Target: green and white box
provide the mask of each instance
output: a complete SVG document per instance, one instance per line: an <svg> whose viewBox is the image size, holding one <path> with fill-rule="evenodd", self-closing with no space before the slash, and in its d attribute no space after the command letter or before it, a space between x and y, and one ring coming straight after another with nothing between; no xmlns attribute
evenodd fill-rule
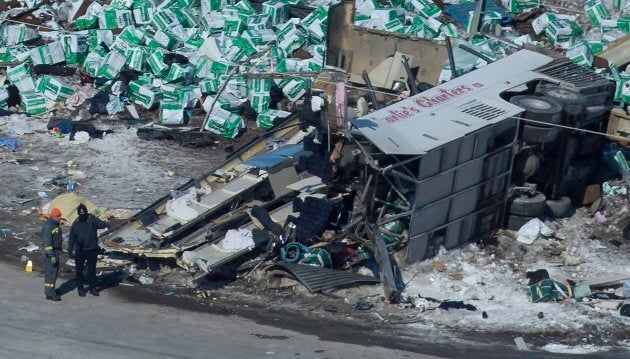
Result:
<svg viewBox="0 0 630 359"><path fill-rule="evenodd" d="M290 101L294 102L301 98L307 91L307 84L306 80L298 79L292 79L281 89L285 95Z"/></svg>
<svg viewBox="0 0 630 359"><path fill-rule="evenodd" d="M131 10L123 9L118 9L108 8L102 12L99 16L99 28L104 29L120 29L130 25L134 25L133 15Z"/></svg>
<svg viewBox="0 0 630 359"><path fill-rule="evenodd" d="M21 92L26 92L33 91L36 89L36 85L34 79L29 77L30 78L25 78L11 83Z"/></svg>
<svg viewBox="0 0 630 359"><path fill-rule="evenodd" d="M104 59L99 53L89 52L84 61L82 66L84 70L89 76L94 77L98 76L98 70L102 67Z"/></svg>
<svg viewBox="0 0 630 359"><path fill-rule="evenodd" d="M224 57L228 61L237 63L242 61L246 59L257 52L252 44L245 38L238 38L233 40L231 46L228 50Z"/></svg>
<svg viewBox="0 0 630 359"><path fill-rule="evenodd" d="M384 26L385 30L390 32L403 33L405 29L404 26L399 19L393 19L393 20L386 22Z"/></svg>
<svg viewBox="0 0 630 359"><path fill-rule="evenodd" d="M273 0L262 3L262 13L269 16L271 23L274 25L282 24L288 20L289 13L288 8L288 4L278 0Z"/></svg>
<svg viewBox="0 0 630 359"><path fill-rule="evenodd" d="M273 127L274 123L277 118L285 118L292 114L289 112L272 109L267 110L262 112L258 114L257 119L257 126L264 129L268 129Z"/></svg>
<svg viewBox="0 0 630 359"><path fill-rule="evenodd" d="M597 0L592 0L586 2L584 6L587 14L592 24L597 25L595 26L600 26L603 19L608 19L609 15L601 1Z"/></svg>
<svg viewBox="0 0 630 359"><path fill-rule="evenodd" d="M134 26L126 26L121 32L118 36L118 38L123 40L127 43L131 45L145 45L145 33L138 28Z"/></svg>
<svg viewBox="0 0 630 359"><path fill-rule="evenodd" d="M64 52L65 60L67 64L81 64L84 60L87 54L88 49L86 36L82 35L72 34L63 34L59 36L59 38Z"/></svg>
<svg viewBox="0 0 630 359"><path fill-rule="evenodd" d="M15 82L23 79L32 77L32 69L27 63L23 63L14 67L7 67L7 78L10 82L14 83Z"/></svg>
<svg viewBox="0 0 630 359"><path fill-rule="evenodd" d="M235 66L227 62L223 61L216 60L218 61L212 61L210 68L210 72L214 74L214 78L218 78L222 76L223 75L225 75Z"/></svg>
<svg viewBox="0 0 630 359"><path fill-rule="evenodd" d="M214 108L218 107L230 112L238 114L243 106L243 102L237 97L230 93L222 93L217 99L215 105L214 103ZM205 112L209 112L213 102L216 96L207 96L202 106Z"/></svg>
<svg viewBox="0 0 630 359"><path fill-rule="evenodd" d="M110 4L110 8L117 9L131 9L134 3L134 0L112 0Z"/></svg>
<svg viewBox="0 0 630 359"><path fill-rule="evenodd" d="M129 68L136 71L141 72L145 71L146 66L145 66L148 56L147 52L144 48L140 47L136 47L131 49L126 64Z"/></svg>
<svg viewBox="0 0 630 359"><path fill-rule="evenodd" d="M547 27L551 21L555 20L556 16L552 13L546 12L541 15L532 21L532 26L534 31L537 35L541 35L545 32Z"/></svg>
<svg viewBox="0 0 630 359"><path fill-rule="evenodd" d="M109 46L114 43L114 38L113 34L111 30L91 29L84 32L79 32L82 34L87 34L89 48L91 49L98 46L103 43Z"/></svg>
<svg viewBox="0 0 630 359"><path fill-rule="evenodd" d="M206 31L210 34L214 35L218 34L222 32L225 25L225 17L222 13L218 12L213 12L202 15L201 20L201 24Z"/></svg>
<svg viewBox="0 0 630 359"><path fill-rule="evenodd" d="M302 46L303 46L306 41L305 37L300 31L296 30L289 33L285 36L283 38L279 36L279 38L282 38L278 45L278 48L282 49L286 54L290 55Z"/></svg>
<svg viewBox="0 0 630 359"><path fill-rule="evenodd" d="M164 61L164 56L166 52L162 49L156 49L151 52L147 61L152 72L157 75L166 75L168 72L168 65Z"/></svg>
<svg viewBox="0 0 630 359"><path fill-rule="evenodd" d="M359 19L369 19L372 12L380 7L380 5L377 1L373 0L355 0L355 22L358 16Z"/></svg>
<svg viewBox="0 0 630 359"><path fill-rule="evenodd" d="M187 83L191 81L194 74L194 70L192 66L185 64L173 63L170 68L168 75L166 77L166 82L171 82L180 81Z"/></svg>
<svg viewBox="0 0 630 359"><path fill-rule="evenodd" d="M205 129L229 139L236 137L240 128L244 127L243 121L241 117L218 107L215 107L209 116L209 120Z"/></svg>
<svg viewBox="0 0 630 359"><path fill-rule="evenodd" d="M161 47L166 49L171 50L179 44L179 40L172 33L162 30L158 30L153 37L148 43L148 47L155 48Z"/></svg>
<svg viewBox="0 0 630 359"><path fill-rule="evenodd" d="M255 16L256 12L254 8L248 0L241 0L235 4L234 7L238 10L240 14L249 16L254 14Z"/></svg>
<svg viewBox="0 0 630 359"><path fill-rule="evenodd" d="M626 105L630 104L630 76L625 76L616 82L615 101L623 101Z"/></svg>
<svg viewBox="0 0 630 359"><path fill-rule="evenodd" d="M393 20L398 18L398 13L395 9L390 8L386 9L377 9L371 12L371 19L376 20L380 20L384 23L386 23Z"/></svg>
<svg viewBox="0 0 630 359"><path fill-rule="evenodd" d="M171 101L162 101L160 104L160 123L164 125L180 125L184 124L184 110L183 106L179 103Z"/></svg>
<svg viewBox="0 0 630 359"><path fill-rule="evenodd" d="M512 13L522 13L527 12L536 8L540 7L540 0L502 0L503 5Z"/></svg>
<svg viewBox="0 0 630 359"><path fill-rule="evenodd" d="M21 109L30 115L35 115L40 114L47 111L50 103L49 100L40 93L36 92L20 92L20 97L21 101L20 105Z"/></svg>
<svg viewBox="0 0 630 359"><path fill-rule="evenodd" d="M616 10L621 10L625 9L626 11L627 12L630 7L630 0L613 0L613 5Z"/></svg>
<svg viewBox="0 0 630 359"><path fill-rule="evenodd" d="M202 79L214 78L214 74L212 74L210 70L211 66L211 60L209 60L207 56L203 55L195 63L191 62L194 66L194 74L197 78Z"/></svg>
<svg viewBox="0 0 630 359"><path fill-rule="evenodd" d="M265 29L270 28L271 24L270 20L270 16L266 14L258 14L260 15L255 15L248 17L247 24L247 29L250 30L261 30Z"/></svg>
<svg viewBox="0 0 630 359"><path fill-rule="evenodd" d="M272 81L269 79L251 79L253 80L249 80L249 88L252 92L257 93L270 93Z"/></svg>
<svg viewBox="0 0 630 359"><path fill-rule="evenodd" d="M549 40L555 45L564 47L569 46L573 44L577 36L581 35L581 31L575 27L578 25L571 21L562 19L557 19L550 22L546 29L546 35Z"/></svg>
<svg viewBox="0 0 630 359"><path fill-rule="evenodd" d="M608 19L602 19L601 21L600 28L602 33L611 32L617 31L619 27L619 18L615 17Z"/></svg>
<svg viewBox="0 0 630 359"><path fill-rule="evenodd" d="M226 86L225 91L233 94L239 98L245 98L248 93L248 89L247 82L242 75L238 75L233 77L228 81Z"/></svg>
<svg viewBox="0 0 630 359"><path fill-rule="evenodd" d="M251 106L257 113L261 113L269 109L271 98L269 94L257 93L253 93L249 95L249 98Z"/></svg>
<svg viewBox="0 0 630 359"><path fill-rule="evenodd" d="M34 48L30 50L30 56L32 60L35 65L46 64L57 64L65 61L65 57L62 44L58 41L51 43Z"/></svg>
<svg viewBox="0 0 630 359"><path fill-rule="evenodd" d="M126 62L126 57L119 53L120 52L112 51L103 59L103 63L99 71L99 75L109 79L113 79L117 77L122 69Z"/></svg>
<svg viewBox="0 0 630 359"><path fill-rule="evenodd" d="M569 47L566 53L566 57L570 59L575 63L587 67L591 67L593 62L593 54L590 47L587 42L584 41Z"/></svg>
<svg viewBox="0 0 630 359"><path fill-rule="evenodd" d="M121 38L119 36L110 47L110 50L118 52L125 57L129 57L131 50L132 49L139 45L136 45L130 44Z"/></svg>
<svg viewBox="0 0 630 359"><path fill-rule="evenodd" d="M407 9L420 15L425 18L435 18L439 17L442 13L441 9L433 2L417 0L412 0L407 3L408 4Z"/></svg>
<svg viewBox="0 0 630 359"><path fill-rule="evenodd" d="M156 6L154 0L135 0L133 3L133 9L132 11L135 24L141 25L145 25L150 24L151 19L153 14L156 10Z"/></svg>
<svg viewBox="0 0 630 359"><path fill-rule="evenodd" d="M215 11L219 11L227 5L225 0L201 0L201 13L204 14Z"/></svg>
<svg viewBox="0 0 630 359"><path fill-rule="evenodd" d="M42 93L46 98L52 101L65 101L76 92L73 87L64 81L58 78L52 76L46 75L42 75L37 82L37 88L38 92Z"/></svg>
<svg viewBox="0 0 630 359"><path fill-rule="evenodd" d="M129 82L129 85L127 93L130 100L136 104L140 105L146 109L150 109L159 101L160 97L160 89L150 84L146 84L141 81L134 80Z"/></svg>
<svg viewBox="0 0 630 359"><path fill-rule="evenodd" d="M261 30L247 30L243 33L243 37L249 40L253 45L258 46L265 46L277 42L277 36L273 30L269 29L265 29Z"/></svg>
<svg viewBox="0 0 630 359"><path fill-rule="evenodd" d="M38 32L34 29L27 26L23 24L13 25L4 24L6 25L2 25L0 33L0 44L9 45L7 46L16 45L22 43L22 42L38 38L39 36Z"/></svg>
<svg viewBox="0 0 630 359"><path fill-rule="evenodd" d="M454 24L443 24L440 30L440 32L446 36L451 37L457 37L457 30Z"/></svg>
<svg viewBox="0 0 630 359"><path fill-rule="evenodd" d="M244 22L241 18L237 16L229 17L225 16L224 21L223 34L228 37L237 38L242 34L246 27Z"/></svg>
<svg viewBox="0 0 630 359"><path fill-rule="evenodd" d="M315 21L306 27L309 37L309 42L315 44L320 44L326 42L327 30L327 26L323 21L319 20L315 20ZM400 22L399 18L386 24L386 28L391 23L395 30L390 30L393 31L400 32L398 25L393 25L393 21L398 20L399 24Z"/></svg>
<svg viewBox="0 0 630 359"><path fill-rule="evenodd" d="M433 18L429 18L424 21L425 28L425 32L430 36L434 38L438 35L443 24L439 21Z"/></svg>

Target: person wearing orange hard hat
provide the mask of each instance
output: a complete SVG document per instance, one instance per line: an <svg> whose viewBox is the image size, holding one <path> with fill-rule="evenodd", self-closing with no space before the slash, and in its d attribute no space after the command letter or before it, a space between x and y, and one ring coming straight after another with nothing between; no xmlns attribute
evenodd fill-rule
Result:
<svg viewBox="0 0 630 359"><path fill-rule="evenodd" d="M60 224L62 214L61 210L57 208L53 208L50 213L49 217L42 227L41 236L43 241L44 255L44 271L45 295L47 300L60 301L60 297L55 289L59 266L59 254L62 250L62 232Z"/></svg>

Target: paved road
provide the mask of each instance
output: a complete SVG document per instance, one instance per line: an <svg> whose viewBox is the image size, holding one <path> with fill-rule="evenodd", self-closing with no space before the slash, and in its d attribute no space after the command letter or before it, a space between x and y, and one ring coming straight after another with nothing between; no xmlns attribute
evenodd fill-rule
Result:
<svg viewBox="0 0 630 359"><path fill-rule="evenodd" d="M106 290L97 298L90 296L82 298L73 291L64 295L61 302L45 301L43 294L43 278L37 273L27 273L15 267L0 262L0 350L0 358L86 358L157 358L296 358L437 358L375 346L364 346L321 340L317 337L264 325L239 317L197 312L159 305L130 302L115 294L115 290Z"/></svg>

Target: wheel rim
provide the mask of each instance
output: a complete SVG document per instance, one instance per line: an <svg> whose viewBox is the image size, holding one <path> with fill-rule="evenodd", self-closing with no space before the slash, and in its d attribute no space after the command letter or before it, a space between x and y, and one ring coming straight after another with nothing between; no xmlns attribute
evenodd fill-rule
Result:
<svg viewBox="0 0 630 359"><path fill-rule="evenodd" d="M541 110L547 110L552 108L552 106L549 102L536 98L524 98L519 102L524 105L534 109Z"/></svg>

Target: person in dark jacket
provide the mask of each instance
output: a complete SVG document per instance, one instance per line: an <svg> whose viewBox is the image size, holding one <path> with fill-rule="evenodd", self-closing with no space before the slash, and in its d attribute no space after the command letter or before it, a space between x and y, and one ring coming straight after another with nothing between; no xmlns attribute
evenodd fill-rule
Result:
<svg viewBox="0 0 630 359"><path fill-rule="evenodd" d="M58 301L62 300L55 290L57 276L59 267L59 255L62 250L62 231L60 225L62 212L57 208L53 208L48 219L44 224L41 233L41 237L43 241L44 255L44 271L45 295L47 300Z"/></svg>
<svg viewBox="0 0 630 359"><path fill-rule="evenodd" d="M89 291L94 296L99 296L96 284L96 267L98 248L98 241L97 230L107 228L107 224L96 217L90 214L84 204L80 204L77 209L78 217L71 226L68 247L68 254L75 259L75 278L79 296L85 296L83 270L87 263Z"/></svg>

